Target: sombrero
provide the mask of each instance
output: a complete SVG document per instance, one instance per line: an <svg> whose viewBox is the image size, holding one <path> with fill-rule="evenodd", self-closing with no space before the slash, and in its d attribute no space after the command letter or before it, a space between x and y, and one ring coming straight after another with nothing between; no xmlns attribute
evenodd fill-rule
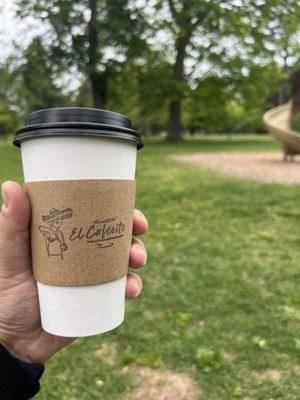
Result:
<svg viewBox="0 0 300 400"><path fill-rule="evenodd" d="M51 222L58 218L60 218L64 219L72 217L72 213L73 213L72 209L68 208L63 210L59 210L54 208L48 213L50 214L42 216L42 220L47 223Z"/></svg>

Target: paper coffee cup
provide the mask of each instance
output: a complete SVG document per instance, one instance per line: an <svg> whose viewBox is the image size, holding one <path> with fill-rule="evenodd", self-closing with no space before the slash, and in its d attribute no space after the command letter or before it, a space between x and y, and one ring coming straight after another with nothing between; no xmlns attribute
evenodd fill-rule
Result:
<svg viewBox="0 0 300 400"><path fill-rule="evenodd" d="M45 331L56 335L71 337L95 335L114 329L124 321L125 306L126 268L128 268L132 223L132 215L127 215L133 206L132 199L132 186L135 178L136 156L138 148L142 147L140 135L132 129L130 120L122 115L102 110L79 108L63 108L37 111L30 115L24 128L17 132L14 144L21 147L25 186L30 198L32 211L32 256L34 273L37 281L42 325Z"/></svg>

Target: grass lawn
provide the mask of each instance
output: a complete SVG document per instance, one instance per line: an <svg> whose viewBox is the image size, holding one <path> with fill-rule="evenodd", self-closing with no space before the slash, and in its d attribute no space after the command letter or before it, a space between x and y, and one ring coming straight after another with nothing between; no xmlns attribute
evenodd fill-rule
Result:
<svg viewBox="0 0 300 400"><path fill-rule="evenodd" d="M299 266L300 230L300 187L258 183L229 178L192 166L187 166L167 159L172 154L206 151L263 151L280 149L273 140L266 137L237 136L229 140L215 137L193 140L182 146L161 145L158 141L152 141L139 153L137 206L144 211L149 220L150 230L145 240L149 252L148 265L141 273L144 280L143 294L138 301L127 303L126 322L113 332L96 337L78 340L75 344L57 354L48 364L42 383L42 390L37 400L106 400L133 399L131 394L139 383L138 371L141 366L156 369L166 369L188 374L204 393L199 398L209 400L246 399L269 400L274 399L295 400L300 398L300 270ZM21 180L21 167L18 150L7 144L0 144L0 180L11 179Z"/></svg>

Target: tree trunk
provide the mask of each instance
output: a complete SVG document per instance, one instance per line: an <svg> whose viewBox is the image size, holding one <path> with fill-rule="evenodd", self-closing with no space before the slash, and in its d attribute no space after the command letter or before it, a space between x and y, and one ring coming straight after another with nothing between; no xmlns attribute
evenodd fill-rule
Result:
<svg viewBox="0 0 300 400"><path fill-rule="evenodd" d="M288 66L287 62L288 56L288 42L287 40L286 46L285 55L283 59L282 78L279 82L278 102L279 105L286 103L288 99Z"/></svg>
<svg viewBox="0 0 300 400"><path fill-rule="evenodd" d="M182 94L177 95L177 98L173 98L170 103L169 114L168 129L168 133L166 141L170 143L179 143L183 142L182 135L181 112ZM173 73L175 83L179 85L184 83L185 79L184 72L184 62L186 55L186 49L191 37L191 32L187 32L184 36L178 38L176 42L176 58L174 66Z"/></svg>
<svg viewBox="0 0 300 400"><path fill-rule="evenodd" d="M281 80L279 83L278 101L278 103L279 105L284 104L287 100L287 84L286 80Z"/></svg>
<svg viewBox="0 0 300 400"><path fill-rule="evenodd" d="M87 74L91 84L92 95L95 108L104 108L106 104L107 98L107 75L106 71L102 73L97 71L99 38L97 28L97 0L89 0L89 7L91 15L88 25L88 38L89 44L88 51L88 55Z"/></svg>
<svg viewBox="0 0 300 400"><path fill-rule="evenodd" d="M172 143L182 143L183 141L182 135L181 132L181 102L176 100L172 100L170 104L169 110L169 114L168 131L167 142Z"/></svg>
<svg viewBox="0 0 300 400"><path fill-rule="evenodd" d="M97 108L104 109L106 105L107 99L107 85L108 81L106 73L98 73L96 72L90 76L91 85L94 107Z"/></svg>
<svg viewBox="0 0 300 400"><path fill-rule="evenodd" d="M294 73L293 77L292 82L292 114L300 113L300 70L298 70Z"/></svg>

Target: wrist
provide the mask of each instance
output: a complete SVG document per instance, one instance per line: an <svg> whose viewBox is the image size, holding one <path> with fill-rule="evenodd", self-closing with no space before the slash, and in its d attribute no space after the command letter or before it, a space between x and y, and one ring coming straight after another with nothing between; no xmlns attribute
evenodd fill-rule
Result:
<svg viewBox="0 0 300 400"><path fill-rule="evenodd" d="M17 359L25 363L32 364L38 363L35 361L37 360L33 360L26 354L25 350L26 344L24 341L22 344L16 344L16 342L13 346L10 342L0 339L0 350L3 346L6 350L12 357Z"/></svg>
<svg viewBox="0 0 300 400"><path fill-rule="evenodd" d="M1 343L0 344L0 355L4 356L9 359L18 364L21 369L30 377L35 380L41 379L40 378L44 372L44 368L43 364L38 363L34 363L25 357L19 357L15 354L10 352L8 348Z"/></svg>

